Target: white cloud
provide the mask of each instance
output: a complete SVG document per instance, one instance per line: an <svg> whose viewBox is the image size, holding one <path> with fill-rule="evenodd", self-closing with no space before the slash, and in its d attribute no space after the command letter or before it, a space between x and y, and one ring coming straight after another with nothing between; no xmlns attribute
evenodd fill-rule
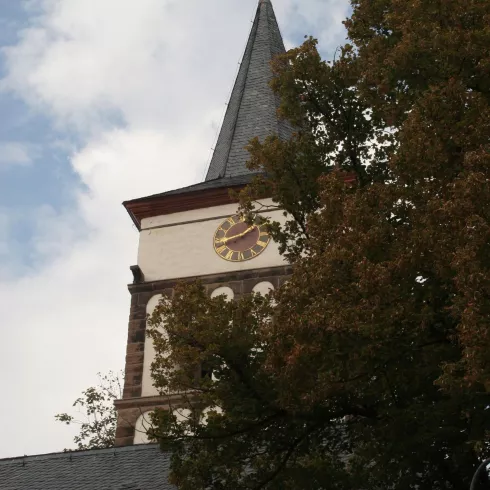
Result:
<svg viewBox="0 0 490 490"><path fill-rule="evenodd" d="M345 0L291 0L279 1L275 0L274 5L277 15L283 19L281 26L287 48L293 47L295 43L291 37L293 34L297 37L301 37L306 35L316 37L319 41L320 50L331 57L337 47L343 44L346 36L345 29L342 23L348 16L350 9L350 2Z"/></svg>
<svg viewBox="0 0 490 490"><path fill-rule="evenodd" d="M193 153L166 140L162 134L149 132L129 132L117 130L90 144L71 160L90 190L79 195L78 213L59 214L48 208L39 211L39 228L33 254L48 260L50 265L15 282L0 282L1 311L4 339L0 345L0 366L6 376L3 399L9 401L0 408L4 420L11 419L17 422L4 427L0 451L2 455L32 453L59 450L70 444L70 432L63 426L58 427L51 417L56 413L68 409L81 390L93 381L97 372L122 367L124 360L129 298L125 285L130 279L128 268L136 258L136 233L120 202L129 195L144 193L137 183L141 173L148 180L160 175L162 179L161 188L181 186L184 182L182 175L159 171L162 156L167 156L171 162L177 158L189 169L193 168ZM204 146L198 135L192 135L196 151Z"/></svg>
<svg viewBox="0 0 490 490"><path fill-rule="evenodd" d="M0 457L60 450L70 445L71 435L64 425L54 423L53 414L66 410L85 387L96 381L96 372L120 369L124 363L129 297L125 284L131 279L127 268L136 261L137 233L120 203L125 200L195 183L203 178L216 130L250 29L248 21L254 15L256 0L83 0L30 0L30 25L19 34L19 43L3 50L7 63L7 75L0 86L26 101L31 107L50 115L53 123L71 130L75 140L84 142L69 160L84 186L75 189L76 209L53 209L47 206L35 211L37 227L31 250L33 267L18 279L0 280L0 316L4 332L0 346L0 369L4 376L0 417L5 422L0 443ZM274 0L280 24L293 25L298 0ZM303 15L319 15L320 0L301 0ZM0 235L0 248L7 250L7 238ZM344 8L348 1L333 0L332 5ZM329 31L328 21L321 29Z"/></svg>
<svg viewBox="0 0 490 490"><path fill-rule="evenodd" d="M249 25L242 21L251 15L250 2L209 0L205 3L195 0L180 2L173 0L140 0L136 2L116 0L46 0L40 14L32 19L31 26L20 33L21 40L17 45L4 49L10 72L3 82L3 88L12 90L43 110L51 112L59 124L76 124L77 128L91 132L98 131L111 117L120 118L127 124L172 130L187 124L210 108L209 98L220 94L223 102L231 82L230 75L239 58ZM237 24L244 35L237 35L234 28ZM216 15L224 21L217 29Z"/></svg>
<svg viewBox="0 0 490 490"><path fill-rule="evenodd" d="M31 164L36 157L38 152L34 146L26 143L14 142L0 142L0 170L12 166L27 166Z"/></svg>
<svg viewBox="0 0 490 490"><path fill-rule="evenodd" d="M0 210L0 259L2 256L6 256L9 251L9 242L8 244L10 232L11 218L4 210Z"/></svg>

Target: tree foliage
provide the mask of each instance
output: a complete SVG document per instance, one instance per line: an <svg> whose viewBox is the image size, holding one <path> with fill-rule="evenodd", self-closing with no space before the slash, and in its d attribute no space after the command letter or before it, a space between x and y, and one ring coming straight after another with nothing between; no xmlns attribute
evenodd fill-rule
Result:
<svg viewBox="0 0 490 490"><path fill-rule="evenodd" d="M346 21L350 43L341 48L334 62L323 62L312 37L274 62L273 88L282 98L281 112L296 128L289 142L274 137L250 142L250 167L266 173L241 193L241 210L250 218L257 210L257 201L268 195L286 214L286 224L270 222L268 227L294 271L286 286L266 297L251 295L227 303L224 298L209 299L200 283L179 286L172 300L163 300L150 321L158 355L153 366L155 385L165 394L182 393L182 404L192 414L184 420L171 411L157 411L153 419L161 446L173 449L172 479L182 489L360 489L435 490L468 488L479 461L490 454L490 50L490 2L483 0L352 0L353 15Z"/></svg>
<svg viewBox="0 0 490 490"><path fill-rule="evenodd" d="M74 442L77 446L77 450L101 449L114 447L117 418L117 413L114 406L114 400L122 398L123 372L115 373L111 371L105 375L98 374L99 384L94 387L87 388L73 404L77 414L73 415L66 413L56 415L54 419L67 425L79 425L79 433L74 438Z"/></svg>

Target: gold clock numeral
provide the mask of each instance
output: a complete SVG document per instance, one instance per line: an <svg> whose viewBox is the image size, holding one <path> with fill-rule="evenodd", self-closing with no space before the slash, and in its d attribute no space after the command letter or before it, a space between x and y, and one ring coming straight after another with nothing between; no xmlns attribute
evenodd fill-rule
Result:
<svg viewBox="0 0 490 490"><path fill-rule="evenodd" d="M222 246L216 249L217 253L221 255L225 250L229 250L228 249L225 245Z"/></svg>
<svg viewBox="0 0 490 490"><path fill-rule="evenodd" d="M236 224L237 224L237 223L234 218L235 217L230 217L228 220L229 222L232 226Z"/></svg>
<svg viewBox="0 0 490 490"><path fill-rule="evenodd" d="M258 255L259 254L252 249L250 249L250 251L252 255L252 257L254 257Z"/></svg>
<svg viewBox="0 0 490 490"><path fill-rule="evenodd" d="M244 254L241 252L239 252L239 255L238 260L241 261L245 260Z"/></svg>
<svg viewBox="0 0 490 490"><path fill-rule="evenodd" d="M226 260L232 260L232 259L234 252L231 250L229 250L225 257Z"/></svg>
<svg viewBox="0 0 490 490"><path fill-rule="evenodd" d="M260 240L256 243L259 245L264 248L268 245L268 242L264 242Z"/></svg>

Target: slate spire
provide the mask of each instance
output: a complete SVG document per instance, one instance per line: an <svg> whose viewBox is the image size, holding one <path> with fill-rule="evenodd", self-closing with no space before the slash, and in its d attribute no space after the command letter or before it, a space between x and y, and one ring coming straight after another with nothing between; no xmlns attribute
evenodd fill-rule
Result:
<svg viewBox="0 0 490 490"><path fill-rule="evenodd" d="M227 109L223 123L205 181L218 179L245 176L251 173L246 167L246 163L250 158L249 154L244 148L253 137L257 136L262 140L270 134L277 134L285 138L289 133L289 127L287 122L278 119L277 112L279 105L278 98L269 86L272 75L270 63L274 56L285 52L285 48L272 5L270 0L259 0L257 11L245 52Z"/></svg>

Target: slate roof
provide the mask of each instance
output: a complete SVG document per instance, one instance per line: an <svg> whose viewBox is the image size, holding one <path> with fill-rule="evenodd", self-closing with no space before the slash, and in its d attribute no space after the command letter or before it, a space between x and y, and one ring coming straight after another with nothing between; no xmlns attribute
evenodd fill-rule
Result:
<svg viewBox="0 0 490 490"><path fill-rule="evenodd" d="M249 159L249 154L244 148L252 138L257 136L262 140L271 133L287 138L290 134L290 128L287 122L280 120L277 116L277 110L280 103L279 99L273 92L269 85L272 75L270 64L273 57L286 51L271 2L267 0L260 0L250 36L228 106L219 136L205 181L212 181L219 178L241 176L251 172L246 168L246 163Z"/></svg>
<svg viewBox="0 0 490 490"><path fill-rule="evenodd" d="M189 186L165 192L136 199L129 202L133 203L148 200L158 197L167 196L196 192L209 189L228 188L245 185L249 184L258 173L253 173L249 172L248 174L240 175L233 177L229 177L214 179Z"/></svg>
<svg viewBox="0 0 490 490"><path fill-rule="evenodd" d="M168 454L162 453L157 445L152 444L120 448L67 453L60 453L0 460L0 489L5 490L175 490L174 486L168 484L168 480L170 459Z"/></svg>

